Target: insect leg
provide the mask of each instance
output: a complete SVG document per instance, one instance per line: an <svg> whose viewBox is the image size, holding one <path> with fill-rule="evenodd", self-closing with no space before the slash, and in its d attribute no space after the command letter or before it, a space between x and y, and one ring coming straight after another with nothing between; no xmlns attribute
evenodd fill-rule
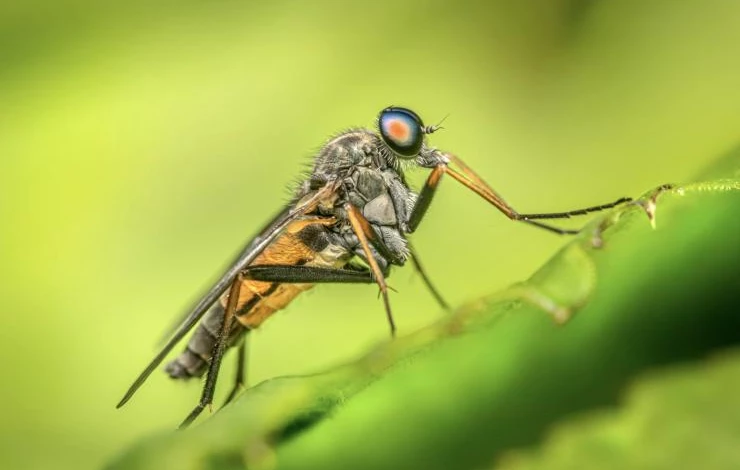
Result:
<svg viewBox="0 0 740 470"><path fill-rule="evenodd" d="M433 169L429 175L423 187L420 192L415 204L409 217L408 226L409 233L414 232L426 213L431 203L442 176L446 170L446 165L440 164Z"/></svg>
<svg viewBox="0 0 740 470"><path fill-rule="evenodd" d="M360 271L349 269L338 269L307 266L279 265L255 265L246 267L242 272L242 279L249 279L266 282L287 283L374 283L375 281L370 271ZM236 395L245 385L246 353L246 337L239 344L234 386L223 403L222 407L231 402Z"/></svg>
<svg viewBox="0 0 740 470"><path fill-rule="evenodd" d="M355 206L347 202L344 207L353 230L358 239L367 259L369 266L382 295L387 316L392 336L395 336L396 329L391 310L388 294L388 289L384 275L377 262L370 248L369 241L377 237L369 222Z"/></svg>
<svg viewBox="0 0 740 470"><path fill-rule="evenodd" d="M246 359L247 351L246 338L242 338L237 351L237 361L234 385L221 406L222 408L232 401L236 394L246 385Z"/></svg>
<svg viewBox="0 0 740 470"><path fill-rule="evenodd" d="M206 379L201 398L198 404L179 426L180 429L185 428L200 415L204 408L212 403L220 366L226 349L229 335L234 319L236 307L242 282L242 277L239 273L231 284L227 305L224 311L224 317L208 368Z"/></svg>
<svg viewBox="0 0 740 470"><path fill-rule="evenodd" d="M489 202L510 219L526 223L560 234L578 234L581 229L563 229L540 222L535 219L563 219L608 209L633 200L629 198L623 197L611 203L565 212L529 214L520 214L511 206L470 168L456 156L447 153L448 159L462 170L459 172L450 168L445 164L438 165L435 169L440 168L462 184L475 192Z"/></svg>
<svg viewBox="0 0 740 470"><path fill-rule="evenodd" d="M438 303L444 310L449 311L450 307L432 283L420 261L417 253L411 244L409 242L408 246L411 256L412 263L422 279L427 288Z"/></svg>
<svg viewBox="0 0 740 470"><path fill-rule="evenodd" d="M362 271L344 268L336 269L311 266L277 265L256 265L247 267L242 273L245 278L258 281L295 284L304 283L371 283L375 282L372 275L369 271Z"/></svg>
<svg viewBox="0 0 740 470"><path fill-rule="evenodd" d="M423 218L425 216L435 194L440 181L445 172L446 165L438 165L430 173L418 197L409 217L407 229L410 233L415 231ZM418 255L411 244L409 242L408 246L411 253L412 262L419 273L426 286L432 295L444 310L450 310L449 306L434 286L422 266L419 259Z"/></svg>

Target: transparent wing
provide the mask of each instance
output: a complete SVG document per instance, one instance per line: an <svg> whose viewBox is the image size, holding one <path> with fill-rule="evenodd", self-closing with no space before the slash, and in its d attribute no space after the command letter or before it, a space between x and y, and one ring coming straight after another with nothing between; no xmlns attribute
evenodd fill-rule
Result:
<svg viewBox="0 0 740 470"><path fill-rule="evenodd" d="M135 380L117 406L118 409L129 400L171 351L198 322L213 303L217 301L231 284L241 270L254 261L262 252L268 246L273 242L292 221L313 210L321 199L325 197L337 187L331 181L311 196L298 203L290 205L275 217L249 242L222 276L200 299L193 308L189 310L160 351Z"/></svg>

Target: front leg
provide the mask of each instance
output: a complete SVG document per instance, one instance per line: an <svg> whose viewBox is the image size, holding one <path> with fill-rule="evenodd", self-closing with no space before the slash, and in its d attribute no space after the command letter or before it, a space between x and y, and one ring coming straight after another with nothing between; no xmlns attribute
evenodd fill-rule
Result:
<svg viewBox="0 0 740 470"><path fill-rule="evenodd" d="M376 258L371 249L371 244L379 251L381 256L383 256L381 249L384 245L376 234L371 225L362 214L359 209L350 203L345 203L344 208L352 229L360 244L365 255L375 282L378 284L384 303L387 318L390 327L391 335L395 337L396 328L391 309L388 294L388 289L383 272L380 267Z"/></svg>
<svg viewBox="0 0 740 470"><path fill-rule="evenodd" d="M418 227L431 202L442 175L446 172L454 179L483 198L511 220L523 222L558 234L578 234L581 229L564 229L540 222L539 219L565 219L605 210L633 200L627 197L620 198L613 202L564 212L524 214L518 212L461 160L456 156L447 154L445 162L439 163L435 166L430 174L410 215L408 225L411 233ZM448 162L452 163L460 169L460 171L454 170L448 166Z"/></svg>
<svg viewBox="0 0 740 470"><path fill-rule="evenodd" d="M440 181L447 168L446 164L442 163L432 169L419 195L408 219L407 228L408 233L413 233L416 229L425 215L430 205L435 194Z"/></svg>

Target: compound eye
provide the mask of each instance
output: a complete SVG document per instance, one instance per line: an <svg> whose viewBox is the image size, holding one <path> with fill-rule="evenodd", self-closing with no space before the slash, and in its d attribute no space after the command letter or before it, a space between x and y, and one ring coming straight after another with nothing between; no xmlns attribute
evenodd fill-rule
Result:
<svg viewBox="0 0 740 470"><path fill-rule="evenodd" d="M415 157L419 152L422 146L424 136L423 129L423 124L419 116L409 109L398 107L390 107L383 110L380 114L378 120L378 124L381 135L384 141L398 156L408 158Z"/></svg>

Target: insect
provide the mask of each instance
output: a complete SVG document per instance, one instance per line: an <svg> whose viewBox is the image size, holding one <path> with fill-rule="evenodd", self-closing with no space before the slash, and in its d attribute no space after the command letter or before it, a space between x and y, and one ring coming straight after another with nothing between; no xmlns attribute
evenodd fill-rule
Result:
<svg viewBox="0 0 740 470"><path fill-rule="evenodd" d="M611 203L566 212L530 214L520 214L455 155L428 145L428 136L440 129L440 125L426 126L415 112L403 107L387 107L378 114L377 129L354 128L340 133L326 142L315 156L312 170L298 185L289 204L251 240L227 270L186 315L162 349L132 384L118 405L123 406L189 331L195 330L182 353L166 365L165 370L174 379L185 379L207 375L198 404L179 426L186 427L212 402L220 365L227 349L238 344L239 356L236 382L226 401L230 401L244 382L245 335L288 304L300 293L319 283L375 283L379 288L391 334L396 334L386 280L392 266L402 266L410 259L429 290L444 308L448 306L431 283L407 237L419 227L433 199L442 177L446 174L483 198L509 218L560 234L576 234L578 230L563 229L547 224L541 220L567 218L611 208L631 199L621 198ZM405 171L415 168L432 170L418 194L411 190L405 179Z"/></svg>

